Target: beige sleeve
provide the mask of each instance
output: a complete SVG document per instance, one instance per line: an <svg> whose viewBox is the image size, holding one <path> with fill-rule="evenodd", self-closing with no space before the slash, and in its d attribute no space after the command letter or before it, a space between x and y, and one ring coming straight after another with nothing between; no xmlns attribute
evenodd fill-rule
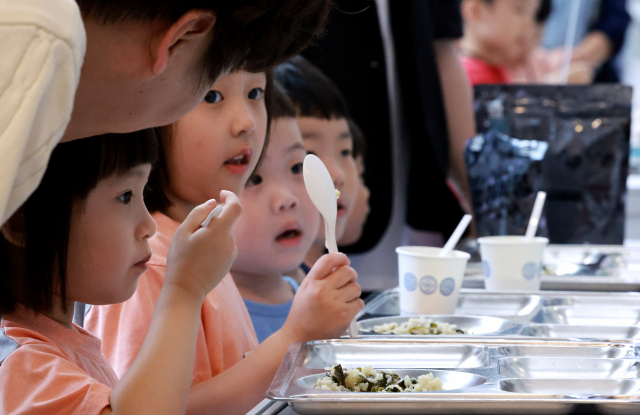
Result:
<svg viewBox="0 0 640 415"><path fill-rule="evenodd" d="M3 223L22 205L39 184L47 164L51 152L62 136L70 118L86 45L86 37L79 9L74 0L0 0L0 97L0 215Z"/></svg>

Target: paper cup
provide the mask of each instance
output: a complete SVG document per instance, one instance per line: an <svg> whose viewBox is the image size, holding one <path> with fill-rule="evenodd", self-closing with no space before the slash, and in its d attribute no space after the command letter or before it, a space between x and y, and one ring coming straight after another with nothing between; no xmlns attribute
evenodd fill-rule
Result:
<svg viewBox="0 0 640 415"><path fill-rule="evenodd" d="M485 289L493 291L520 290L529 291L540 291L541 281L542 261L545 248L548 243L548 238L538 237L529 240L523 236L496 236L478 238L485 279Z"/></svg>
<svg viewBox="0 0 640 415"><path fill-rule="evenodd" d="M401 315L440 314L453 314L457 305L460 290L467 262L470 257L466 252L452 251L448 257L441 258L437 257L442 248L408 246L395 248L398 255L399 271L400 309Z"/></svg>

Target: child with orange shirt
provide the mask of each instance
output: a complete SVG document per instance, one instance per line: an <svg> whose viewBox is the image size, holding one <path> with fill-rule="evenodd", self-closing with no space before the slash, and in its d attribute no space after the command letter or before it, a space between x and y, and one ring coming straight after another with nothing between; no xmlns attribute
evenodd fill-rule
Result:
<svg viewBox="0 0 640 415"><path fill-rule="evenodd" d="M124 301L135 292L138 277L145 271L150 255L148 240L157 229L143 202L143 190L158 149L155 135L147 131L133 134L98 136L59 145L53 152L40 186L26 202L1 228L0 247L0 364L0 414L178 414L184 412L191 382L199 312L206 293L224 277L235 256L229 229L241 211L237 198L229 192L221 195L226 204L221 215L204 228L199 225L216 205L215 200L196 207L177 230L158 304L140 353L127 374L119 379L101 352L100 340L72 322L75 301L94 304L108 304Z"/></svg>
<svg viewBox="0 0 640 415"><path fill-rule="evenodd" d="M464 28L464 35L460 42L461 54L461 62L472 85L483 84L510 83L511 81L507 67L520 61L522 55L529 46L530 35L536 26L536 15L539 9L539 0L463 0L461 6Z"/></svg>
<svg viewBox="0 0 640 415"><path fill-rule="evenodd" d="M191 207L225 189L240 192L257 165L264 147L267 130L267 105L271 97L270 74L238 71L232 73L217 81L200 105L193 111L165 130L160 160L150 179L150 190L146 201L158 225L158 232L150 241L154 253L148 271L140 277L137 292L124 304L93 307L86 316L86 328L104 338L103 351L119 375L127 373L141 346L140 338L149 328L150 319L157 301L157 291L165 277L165 253L178 227ZM259 345L245 305L231 276L227 276L216 289L207 294L201 313L192 386L187 413L219 412L244 414L261 401L289 347L292 342L339 336L346 330L350 321L363 306L359 287L354 280L358 277L343 254L324 255L310 275L310 282L299 290L293 303L291 317L283 327Z"/></svg>

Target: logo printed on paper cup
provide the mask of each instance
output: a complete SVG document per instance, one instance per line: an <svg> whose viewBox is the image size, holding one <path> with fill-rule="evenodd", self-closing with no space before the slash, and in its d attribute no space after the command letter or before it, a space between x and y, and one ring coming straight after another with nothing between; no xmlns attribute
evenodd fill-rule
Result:
<svg viewBox="0 0 640 415"><path fill-rule="evenodd" d="M488 278L490 277L490 267L488 262L486 261L482 261L482 264L485 277Z"/></svg>
<svg viewBox="0 0 640 415"><path fill-rule="evenodd" d="M426 295L430 295L434 293L438 288L438 282L434 277L430 276L425 276L420 279L420 283L419 286L422 293Z"/></svg>
<svg viewBox="0 0 640 415"><path fill-rule="evenodd" d="M445 296L448 296L452 294L455 288L455 282L453 278L447 277L449 278L444 279L440 284L440 293Z"/></svg>
<svg viewBox="0 0 640 415"><path fill-rule="evenodd" d="M529 262L524 265L522 270L522 274L525 279L530 280L534 278L538 275L538 269L539 269L537 264L533 262Z"/></svg>
<svg viewBox="0 0 640 415"><path fill-rule="evenodd" d="M410 273L406 273L404 277L404 285L406 290L410 292L412 292L416 290L417 286L417 278L414 274Z"/></svg>

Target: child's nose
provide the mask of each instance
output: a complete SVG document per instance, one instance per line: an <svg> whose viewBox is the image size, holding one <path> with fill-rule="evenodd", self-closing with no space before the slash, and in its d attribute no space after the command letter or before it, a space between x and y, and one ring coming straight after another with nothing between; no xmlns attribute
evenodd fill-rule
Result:
<svg viewBox="0 0 640 415"><path fill-rule="evenodd" d="M157 231L157 227L156 223L149 212L145 210L145 214L142 220L137 228L137 232L136 238L140 240L148 239L154 235Z"/></svg>
<svg viewBox="0 0 640 415"><path fill-rule="evenodd" d="M340 188L344 186L345 180L343 169L339 165L336 161L332 160L327 161L329 162L324 162L332 178L335 187Z"/></svg>
<svg viewBox="0 0 640 415"><path fill-rule="evenodd" d="M297 199L287 188L282 188L274 194L273 202L273 206L274 210L278 213L287 211L293 209L297 206Z"/></svg>
<svg viewBox="0 0 640 415"><path fill-rule="evenodd" d="M254 118L247 104L243 101L234 107L234 119L231 126L232 131L231 132L233 136L238 136L249 133L253 132L256 128L256 123Z"/></svg>

